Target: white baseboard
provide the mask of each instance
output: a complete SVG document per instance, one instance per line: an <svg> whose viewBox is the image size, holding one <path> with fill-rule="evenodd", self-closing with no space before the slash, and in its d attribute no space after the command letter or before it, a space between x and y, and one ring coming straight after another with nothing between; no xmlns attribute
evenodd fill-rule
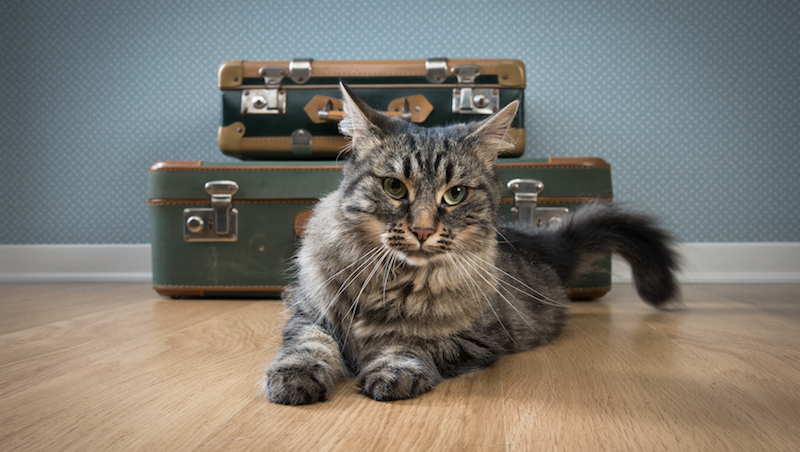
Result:
<svg viewBox="0 0 800 452"><path fill-rule="evenodd" d="M131 245L0 245L0 282L150 282L152 274L150 244ZM689 243L681 245L679 250L685 264L679 276L680 282L741 283L800 283L800 242L778 243L759 243ZM622 260L614 258L612 280L619 283L630 282L630 267Z"/></svg>
<svg viewBox="0 0 800 452"><path fill-rule="evenodd" d="M759 242L748 242L746 243L686 243L679 246L679 250L683 263L678 279L685 283L800 283L800 243L796 242L775 243ZM626 262L615 256L612 265L612 282L631 282L630 268Z"/></svg>
<svg viewBox="0 0 800 452"><path fill-rule="evenodd" d="M148 282L152 281L151 248L149 244L136 244L134 245L0 245L0 282Z"/></svg>

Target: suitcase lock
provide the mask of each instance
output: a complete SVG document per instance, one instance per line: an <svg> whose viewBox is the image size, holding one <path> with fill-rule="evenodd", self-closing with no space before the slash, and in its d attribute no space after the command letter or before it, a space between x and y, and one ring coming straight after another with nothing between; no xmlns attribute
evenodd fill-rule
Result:
<svg viewBox="0 0 800 452"><path fill-rule="evenodd" d="M283 114L286 109L286 91L280 86L283 78L289 75L287 70L283 67L277 66L267 66L259 69L259 74L264 78L265 84L265 89L246 89L242 91L241 106L241 114Z"/></svg>
<svg viewBox="0 0 800 452"><path fill-rule="evenodd" d="M204 186L205 191L211 196L211 208L190 208L184 209L184 239L188 242L233 242L238 240L238 210L232 207L232 197L238 190L238 185L235 181L219 180L207 182Z"/></svg>
<svg viewBox="0 0 800 452"><path fill-rule="evenodd" d="M499 110L500 101L499 96L499 90L495 88L475 88L475 81L482 71L481 67L476 65L461 65L452 68L451 73L457 77L458 81L458 87L453 90L452 107L453 114L484 114L489 115Z"/></svg>
<svg viewBox="0 0 800 452"><path fill-rule="evenodd" d="M537 207L538 195L544 190L544 184L540 181L532 179L513 179L507 183L507 186L514 195L514 200L515 204L511 211L511 221L514 226L523 227L535 227L560 223L565 215L569 212L569 208L543 207Z"/></svg>

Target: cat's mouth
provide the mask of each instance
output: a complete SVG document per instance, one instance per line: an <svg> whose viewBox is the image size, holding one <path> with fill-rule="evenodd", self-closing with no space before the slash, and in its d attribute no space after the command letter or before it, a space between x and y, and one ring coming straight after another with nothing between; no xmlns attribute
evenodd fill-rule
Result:
<svg viewBox="0 0 800 452"><path fill-rule="evenodd" d="M443 256L443 253L436 251L429 251L422 248L415 250L398 250L397 252L398 256L404 260L408 264L412 266L419 267L427 265L433 261Z"/></svg>

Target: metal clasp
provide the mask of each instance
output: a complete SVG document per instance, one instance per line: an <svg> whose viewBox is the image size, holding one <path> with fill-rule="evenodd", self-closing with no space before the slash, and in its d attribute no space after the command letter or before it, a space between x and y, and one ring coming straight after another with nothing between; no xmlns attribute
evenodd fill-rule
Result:
<svg viewBox="0 0 800 452"><path fill-rule="evenodd" d="M444 82L447 76L447 70L448 62L447 58L428 58L425 64L427 80L431 83L440 84Z"/></svg>
<svg viewBox="0 0 800 452"><path fill-rule="evenodd" d="M453 114L491 114L499 110L499 90L495 88L475 88L475 81L482 71L481 67L476 65L461 65L453 68L452 73L458 78L458 87L453 90L452 107Z"/></svg>
<svg viewBox="0 0 800 452"><path fill-rule="evenodd" d="M307 159L312 157L312 137L311 133L304 129L296 129L291 135L291 151L293 156L299 159Z"/></svg>
<svg viewBox="0 0 800 452"><path fill-rule="evenodd" d="M259 69L259 74L264 78L265 84L265 89L247 89L242 92L241 109L241 114L284 114L286 107L286 90L281 88L281 82L288 74L287 68L277 66L267 66Z"/></svg>
<svg viewBox="0 0 800 452"><path fill-rule="evenodd" d="M232 242L238 239L238 210L232 207L232 197L238 190L238 185L235 181L219 180L207 182L204 186L205 191L211 196L211 208L190 208L184 209L184 239L188 242Z"/></svg>
<svg viewBox="0 0 800 452"><path fill-rule="evenodd" d="M303 84L307 83L311 76L311 64L314 59L306 58L299 58L291 60L289 68L290 77L293 82L299 84Z"/></svg>
<svg viewBox="0 0 800 452"><path fill-rule="evenodd" d="M569 208L543 207L537 207L538 200L538 196L544 189L544 184L540 181L532 179L513 179L507 183L507 186L514 195L515 204L511 211L511 221L515 226L526 227L537 227L545 225L556 224L562 221L563 217L569 212Z"/></svg>

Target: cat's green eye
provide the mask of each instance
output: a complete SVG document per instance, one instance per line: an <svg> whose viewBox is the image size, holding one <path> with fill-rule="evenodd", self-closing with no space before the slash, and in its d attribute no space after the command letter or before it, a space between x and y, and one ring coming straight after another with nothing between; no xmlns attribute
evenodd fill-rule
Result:
<svg viewBox="0 0 800 452"><path fill-rule="evenodd" d="M452 206L456 205L460 203L466 198L467 192L467 188L462 186L456 186L447 190L444 194L442 200L448 205Z"/></svg>
<svg viewBox="0 0 800 452"><path fill-rule="evenodd" d="M393 178L386 178L383 182L383 186L384 190L388 195L394 199L399 200L405 197L407 193L407 189L403 182L397 179Z"/></svg>

